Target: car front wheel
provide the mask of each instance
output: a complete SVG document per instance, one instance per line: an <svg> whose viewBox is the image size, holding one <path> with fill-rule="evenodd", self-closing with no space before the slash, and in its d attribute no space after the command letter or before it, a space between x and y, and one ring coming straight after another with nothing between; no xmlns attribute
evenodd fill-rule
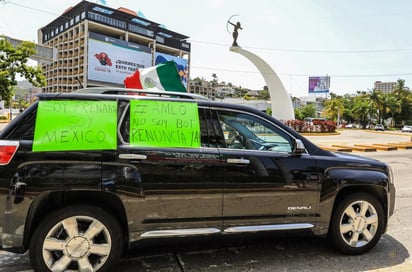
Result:
<svg viewBox="0 0 412 272"><path fill-rule="evenodd" d="M34 232L30 244L29 252L31 261L35 271L109 271L110 266L121 257L123 245L121 231L118 223L113 216L102 209L97 207L80 205L67 207L50 214L41 222Z"/></svg>
<svg viewBox="0 0 412 272"><path fill-rule="evenodd" d="M346 254L361 254L367 252L376 245L384 231L385 224L383 207L375 197L365 193L356 193L348 196L339 203L332 217L331 226L329 237L335 246L342 252Z"/></svg>

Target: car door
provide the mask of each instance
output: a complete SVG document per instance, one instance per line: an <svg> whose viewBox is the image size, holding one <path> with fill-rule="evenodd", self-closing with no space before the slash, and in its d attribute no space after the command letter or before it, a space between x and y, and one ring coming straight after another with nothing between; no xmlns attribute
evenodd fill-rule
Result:
<svg viewBox="0 0 412 272"><path fill-rule="evenodd" d="M295 140L285 130L265 120L261 116L240 111L216 110L219 118L219 123L227 145L223 148L219 148L222 162L224 185L223 215L225 232L236 232L298 228L311 228L316 219L316 215L320 184L315 161L307 154L293 154Z"/></svg>
<svg viewBox="0 0 412 272"><path fill-rule="evenodd" d="M122 140L118 148L118 163L123 164L133 173L131 179L137 180L133 198L130 190L125 199L131 231L140 233L143 237L217 233L221 231L222 201L223 197L222 190L220 157L216 144L209 136L209 132L213 131L208 122L209 111L204 108L199 108L194 111L185 111L186 117L180 116L179 112L173 112L173 102L156 102L164 110L144 113L131 107L127 110L120 128ZM148 143L148 138L157 126L164 126L163 133L174 132L184 126L188 126L188 132L199 131L200 145L189 147L182 147L164 146L165 142L159 140L158 144ZM155 107L149 102L140 102L140 106L149 106L144 110L153 111ZM197 107L197 103L187 102L175 102L180 104L176 107L184 107L190 104ZM142 144L132 142L133 137L138 137ZM152 122L152 127L145 127L143 123ZM198 128L192 125L198 122ZM133 121L138 126L130 125Z"/></svg>

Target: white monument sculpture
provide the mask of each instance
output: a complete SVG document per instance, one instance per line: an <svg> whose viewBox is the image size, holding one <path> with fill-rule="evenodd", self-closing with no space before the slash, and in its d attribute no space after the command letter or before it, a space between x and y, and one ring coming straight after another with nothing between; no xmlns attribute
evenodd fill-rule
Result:
<svg viewBox="0 0 412 272"><path fill-rule="evenodd" d="M257 68L262 75L268 88L271 100L272 116L280 120L290 120L295 119L294 111L292 102L291 98L287 92L275 71L271 67L268 63L258 56L254 54L249 51L243 49L237 44L238 32L239 29L242 29L239 21L235 24L229 21L227 22L234 27L232 35L233 35L233 43L231 47L230 46L230 51L237 53L242 55L251 61Z"/></svg>

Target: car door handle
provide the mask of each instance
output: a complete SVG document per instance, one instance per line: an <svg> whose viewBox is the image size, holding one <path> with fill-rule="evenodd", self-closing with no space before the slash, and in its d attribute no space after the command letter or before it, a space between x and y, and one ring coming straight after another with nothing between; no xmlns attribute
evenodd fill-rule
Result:
<svg viewBox="0 0 412 272"><path fill-rule="evenodd" d="M147 156L142 154L120 154L119 157L121 159L128 159L139 160L143 160L147 159Z"/></svg>
<svg viewBox="0 0 412 272"><path fill-rule="evenodd" d="M232 164L249 164L250 162L250 160L242 158L228 158L227 161L227 163Z"/></svg>

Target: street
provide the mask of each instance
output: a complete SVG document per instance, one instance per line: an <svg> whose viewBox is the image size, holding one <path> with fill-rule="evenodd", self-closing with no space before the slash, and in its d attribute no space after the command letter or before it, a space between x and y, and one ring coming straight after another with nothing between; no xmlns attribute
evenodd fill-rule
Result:
<svg viewBox="0 0 412 272"><path fill-rule="evenodd" d="M226 240L214 239L178 242L160 243L156 246L143 247L130 252L122 259L117 267L118 271L126 272L131 271L165 272L172 271L182 272L215 271L336 271L392 271L401 272L412 271L412 259L408 251L412 251L412 238L410 234L412 230L412 186L410 182L410 176L412 165L412 150L398 150L394 151L364 152L355 154L378 159L389 163L393 170L397 192L395 212L390 220L388 230L376 247L366 254L355 256L347 256L339 253L329 245L326 239L307 237L284 237L268 236L250 237L239 240ZM389 141L398 142L402 141L411 135L391 135L387 133L373 133L361 131L351 131L337 136L308 137L316 143L323 143L335 140L340 142L353 143L355 139L359 141L370 141L385 142ZM21 256L0 251L0 271L17 272L32 271L27 254Z"/></svg>
<svg viewBox="0 0 412 272"><path fill-rule="evenodd" d="M0 240L0 272L345 272L412 272L412 108L411 35L407 35L412 11L412 0L386 1L236 1L232 0L188 1L181 5L174 1L38 0L0 0Z"/></svg>

